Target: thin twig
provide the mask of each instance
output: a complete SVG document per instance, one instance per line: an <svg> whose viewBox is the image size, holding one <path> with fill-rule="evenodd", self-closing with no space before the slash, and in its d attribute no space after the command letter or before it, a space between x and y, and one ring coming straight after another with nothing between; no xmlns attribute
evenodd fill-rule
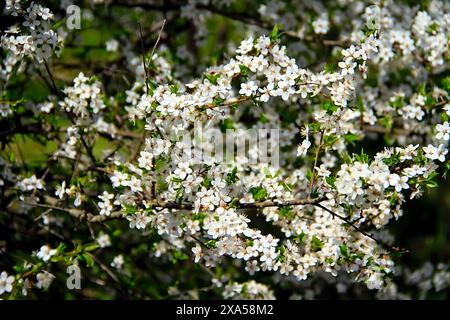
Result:
<svg viewBox="0 0 450 320"><path fill-rule="evenodd" d="M318 161L318 157L319 159L320 152L323 146L322 146L324 135L324 130L321 130L320 137L319 145L317 146L316 151L315 158L312 170L312 174L311 179L309 186L309 194L311 195L315 183L316 177L316 168Z"/></svg>
<svg viewBox="0 0 450 320"><path fill-rule="evenodd" d="M373 235L363 230L357 226L351 221L345 217L342 216L334 212L328 208L319 203L315 203L314 205L326 211L332 215L332 216L340 219L351 226L352 227L357 231L367 237L373 240L390 251L399 252L407 252L407 250L401 249L397 247L394 247L378 239Z"/></svg>
<svg viewBox="0 0 450 320"><path fill-rule="evenodd" d="M58 89L52 73L46 60L45 58L44 60L44 65L47 73L50 79L52 88L53 88L54 93L58 95L58 97L62 98L62 94L61 93Z"/></svg>
<svg viewBox="0 0 450 320"><path fill-rule="evenodd" d="M145 59L145 47L142 32L142 28L140 22L139 25L139 29L141 46L142 56L142 62L144 67L145 77L145 81L147 92L147 93L149 92L148 73L147 65Z"/></svg>
<svg viewBox="0 0 450 320"><path fill-rule="evenodd" d="M165 18L162 23L161 27L159 31L157 39L153 47L151 52L150 61L152 61L154 53L159 42L161 38L162 33L165 26L166 20Z"/></svg>
<svg viewBox="0 0 450 320"><path fill-rule="evenodd" d="M95 255L91 254L91 256L93 259L99 266L103 271L107 273L109 277L113 279L115 282L120 283L119 279L117 277L111 269L109 268L98 259Z"/></svg>

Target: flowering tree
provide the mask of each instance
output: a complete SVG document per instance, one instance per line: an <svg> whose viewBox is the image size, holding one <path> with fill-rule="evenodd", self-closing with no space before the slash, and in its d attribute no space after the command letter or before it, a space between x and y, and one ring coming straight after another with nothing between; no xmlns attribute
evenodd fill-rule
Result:
<svg viewBox="0 0 450 320"><path fill-rule="evenodd" d="M194 298L213 297L251 299L285 297L315 298L328 287L339 295L350 297L357 292L380 298L428 297L430 291L444 293L450 282L450 273L444 257L437 266L429 263L415 272L401 266L406 255L414 254L411 248L399 246L386 226L410 212L403 207L440 182L450 168L448 156L450 101L450 5L444 1L298 1L119 0L85 1L75 7L71 1L29 1L7 0L3 7L0 76L0 136L2 147L0 162L0 294L2 298L49 297L82 298Z"/></svg>

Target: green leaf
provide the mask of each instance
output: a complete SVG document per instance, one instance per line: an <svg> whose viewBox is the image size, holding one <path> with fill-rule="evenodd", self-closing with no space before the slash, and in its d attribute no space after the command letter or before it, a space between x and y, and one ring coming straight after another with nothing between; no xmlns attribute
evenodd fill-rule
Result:
<svg viewBox="0 0 450 320"><path fill-rule="evenodd" d="M391 157L384 159L383 160L384 163L390 167L394 167L398 165L401 161L400 157L400 153L399 152L395 152Z"/></svg>
<svg viewBox="0 0 450 320"><path fill-rule="evenodd" d="M11 163L15 163L15 156L13 152L10 152L8 155L8 161Z"/></svg>
<svg viewBox="0 0 450 320"><path fill-rule="evenodd" d="M389 129L391 129L393 125L393 120L391 116L386 116L384 117L379 120L381 125L386 128Z"/></svg>
<svg viewBox="0 0 450 320"><path fill-rule="evenodd" d="M261 187L252 187L250 190L255 201L261 201L266 199L267 197L267 192L265 188Z"/></svg>
<svg viewBox="0 0 450 320"><path fill-rule="evenodd" d="M259 121L263 123L269 123L270 121L265 114L261 112L259 116Z"/></svg>
<svg viewBox="0 0 450 320"><path fill-rule="evenodd" d="M60 254L64 252L66 248L66 244L62 242L61 242L56 249L57 253Z"/></svg>
<svg viewBox="0 0 450 320"><path fill-rule="evenodd" d="M313 123L309 123L308 126L309 127L311 132L314 133L318 133L320 131L320 127L321 127L319 122L311 122Z"/></svg>
<svg viewBox="0 0 450 320"><path fill-rule="evenodd" d="M349 153L343 152L341 155L343 161L348 164L352 163L352 158L347 154Z"/></svg>
<svg viewBox="0 0 450 320"><path fill-rule="evenodd" d="M358 162L369 164L370 162L370 160L369 155L365 154L363 149L361 149L361 153L358 155L359 154L355 154L353 155L356 161L360 161Z"/></svg>
<svg viewBox="0 0 450 320"><path fill-rule="evenodd" d="M127 204L122 204L125 210L125 214L129 215L134 214L135 214L137 210L135 206Z"/></svg>
<svg viewBox="0 0 450 320"><path fill-rule="evenodd" d="M313 251L320 251L322 249L323 245L322 241L316 236L314 235L311 240L311 247Z"/></svg>
<svg viewBox="0 0 450 320"><path fill-rule="evenodd" d="M291 206L283 206L279 208L279 215L282 217L289 219L293 219L295 215L294 214L293 207Z"/></svg>
<svg viewBox="0 0 450 320"><path fill-rule="evenodd" d="M171 93L176 94L178 92L179 88L177 84L172 84L169 88Z"/></svg>
<svg viewBox="0 0 450 320"><path fill-rule="evenodd" d="M208 188L208 189L212 187L212 179L210 177L206 176L204 176L203 179L202 185L207 188Z"/></svg>
<svg viewBox="0 0 450 320"><path fill-rule="evenodd" d="M200 225L203 225L204 219L205 219L207 215L204 213L200 212L198 213L193 215L192 218L194 220L199 221Z"/></svg>
<svg viewBox="0 0 450 320"><path fill-rule="evenodd" d="M283 181L282 181L278 183L280 184L278 185L281 185L284 189L284 190L292 192L291 191L293 190L294 186L293 184L289 184Z"/></svg>
<svg viewBox="0 0 450 320"><path fill-rule="evenodd" d="M99 248L99 245L96 243L92 243L88 244L83 247L83 251L90 252L88 251L93 251Z"/></svg>
<svg viewBox="0 0 450 320"><path fill-rule="evenodd" d="M441 85L444 90L448 92L450 92L450 76L448 76L442 79L441 80Z"/></svg>
<svg viewBox="0 0 450 320"><path fill-rule="evenodd" d="M335 186L335 184L336 178L330 175L331 176L326 177L325 179L328 184L333 187Z"/></svg>
<svg viewBox="0 0 450 320"><path fill-rule="evenodd" d="M218 107L222 105L224 103L225 99L218 97L214 97L213 101L213 105L216 107Z"/></svg>
<svg viewBox="0 0 450 320"><path fill-rule="evenodd" d="M166 163L166 161L164 157L162 156L158 157L157 157L155 161L155 169L156 171L160 171L164 166Z"/></svg>
<svg viewBox="0 0 450 320"><path fill-rule="evenodd" d="M280 36L280 31L279 33L280 28L279 24L275 24L269 36L270 40L272 41L276 41Z"/></svg>
<svg viewBox="0 0 450 320"><path fill-rule="evenodd" d="M344 139L348 144L355 145L355 141L356 142L360 140L360 136L356 135L358 134L353 134L349 133L344 135Z"/></svg>
<svg viewBox="0 0 450 320"><path fill-rule="evenodd" d="M326 63L324 69L325 73L332 73L336 71L337 69L337 64L331 63Z"/></svg>
<svg viewBox="0 0 450 320"><path fill-rule="evenodd" d="M333 135L327 135L322 138L324 138L324 142L327 147L331 147L338 141L338 137L336 135L332 134Z"/></svg>
<svg viewBox="0 0 450 320"><path fill-rule="evenodd" d="M443 176L442 174L443 178L445 178L446 179L448 172L450 169L450 162L446 162L448 163L445 163L445 166Z"/></svg>
<svg viewBox="0 0 450 320"><path fill-rule="evenodd" d="M217 81L219 77L220 79L221 74L205 74L205 78L211 83L215 85L217 85Z"/></svg>
<svg viewBox="0 0 450 320"><path fill-rule="evenodd" d="M217 240L209 240L204 243L204 244L207 248L212 249L216 248Z"/></svg>
<svg viewBox="0 0 450 320"><path fill-rule="evenodd" d="M240 64L239 66L241 75L245 77L247 77L248 76L249 68L244 65Z"/></svg>
<svg viewBox="0 0 450 320"><path fill-rule="evenodd" d="M253 104L257 107L260 107L260 103L259 100L257 100L255 96L251 95L253 96L250 96L250 99Z"/></svg>
<svg viewBox="0 0 450 320"><path fill-rule="evenodd" d="M267 167L264 167L263 170L263 174L264 172L265 176L269 178L273 176L272 175L270 171Z"/></svg>
<svg viewBox="0 0 450 320"><path fill-rule="evenodd" d="M436 179L438 175L439 174L435 171L434 171L430 173L424 181L423 184L428 188L434 188L438 186Z"/></svg>
<svg viewBox="0 0 450 320"><path fill-rule="evenodd" d="M402 97L398 97L392 101L389 102L389 104L392 108L397 109L399 109L403 107L404 106L404 102Z"/></svg>
<svg viewBox="0 0 450 320"><path fill-rule="evenodd" d="M25 267L25 263L19 263L13 266L13 270L17 273L21 273L25 271L26 270Z"/></svg>
<svg viewBox="0 0 450 320"><path fill-rule="evenodd" d="M311 181L311 180L313 176L313 170L312 172L311 168L308 168L306 175L307 180L310 181Z"/></svg>
<svg viewBox="0 0 450 320"><path fill-rule="evenodd" d="M222 120L220 126L221 131L224 133L228 130L234 129L234 123L233 119L229 118L226 118Z"/></svg>
<svg viewBox="0 0 450 320"><path fill-rule="evenodd" d="M239 179L237 175L237 167L234 167L231 172L226 175L225 180L228 185L231 185L237 182Z"/></svg>
<svg viewBox="0 0 450 320"><path fill-rule="evenodd" d="M331 115L338 110L338 106L336 105L332 102L327 101L321 104L321 108L327 112L327 114Z"/></svg>
<svg viewBox="0 0 450 320"><path fill-rule="evenodd" d="M306 240L306 235L303 231L301 234L296 237L297 242L302 243Z"/></svg>
<svg viewBox="0 0 450 320"><path fill-rule="evenodd" d="M285 253L286 249L284 245L280 245L277 250L277 255L278 253L276 260L280 262L284 262L286 258L285 255Z"/></svg>
<svg viewBox="0 0 450 320"><path fill-rule="evenodd" d="M396 205L398 200L398 196L397 192L393 192L393 193L390 197L389 201L391 206L395 206Z"/></svg>
<svg viewBox="0 0 450 320"><path fill-rule="evenodd" d="M346 245L340 245L339 248L342 255L342 256L347 257L348 257L349 253L348 248Z"/></svg>
<svg viewBox="0 0 450 320"><path fill-rule="evenodd" d="M171 262L174 264L178 263L179 261L183 261L188 260L189 257L183 252L178 250L173 252L172 251L172 255Z"/></svg>
<svg viewBox="0 0 450 320"><path fill-rule="evenodd" d="M89 253L84 253L80 255L81 259L81 260L85 262L87 267L93 267L95 263L95 262L91 254Z"/></svg>

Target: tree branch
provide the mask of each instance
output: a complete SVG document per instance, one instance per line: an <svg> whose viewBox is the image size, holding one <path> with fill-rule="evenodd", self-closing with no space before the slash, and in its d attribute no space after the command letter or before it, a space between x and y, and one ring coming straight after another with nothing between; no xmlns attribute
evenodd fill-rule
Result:
<svg viewBox="0 0 450 320"><path fill-rule="evenodd" d="M246 24L256 26L271 31L273 26L263 21L258 17L239 12L235 12L227 10L214 6L210 3L206 4L196 3L194 8L201 10L227 18L231 20L240 22ZM146 10L165 12L182 10L180 9L189 3L186 2L173 3L164 0L163 4L159 5L141 1L135 2L128 0L115 0L110 5L114 6L135 7L139 7ZM346 46L350 43L348 39L337 40L331 39L322 39L318 37L309 36L301 37L298 33L293 31L280 29L280 32L291 38L306 41L317 41L327 46Z"/></svg>

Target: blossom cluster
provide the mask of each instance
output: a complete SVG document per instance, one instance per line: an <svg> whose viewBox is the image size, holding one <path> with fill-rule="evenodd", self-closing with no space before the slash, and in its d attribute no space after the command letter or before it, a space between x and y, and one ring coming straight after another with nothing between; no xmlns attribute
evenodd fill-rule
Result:
<svg viewBox="0 0 450 320"><path fill-rule="evenodd" d="M21 62L26 56L36 60L40 63L51 58L54 52L59 49L62 43L62 37L51 28L51 24L54 17L53 13L48 9L39 4L32 2L25 8L20 1L7 0L5 8L5 13L23 19L20 26L17 25L13 26L2 35L1 40L2 47L8 49L8 54L2 62L0 73L2 79L6 80L10 77L14 67Z"/></svg>

